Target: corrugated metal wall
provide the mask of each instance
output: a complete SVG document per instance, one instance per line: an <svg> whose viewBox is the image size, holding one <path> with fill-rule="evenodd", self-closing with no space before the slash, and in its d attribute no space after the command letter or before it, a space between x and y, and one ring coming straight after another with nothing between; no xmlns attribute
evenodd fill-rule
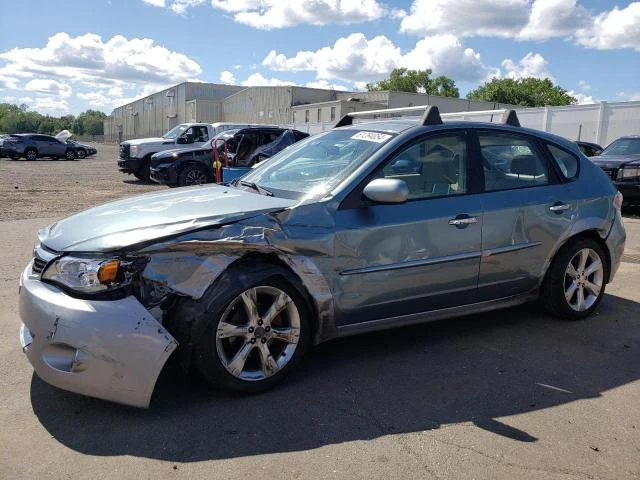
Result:
<svg viewBox="0 0 640 480"><path fill-rule="evenodd" d="M290 107L292 103L292 90L294 87L285 86L287 87L251 87L228 97L222 101L223 121L229 122L256 123L272 123L279 124L288 122L290 114Z"/></svg>

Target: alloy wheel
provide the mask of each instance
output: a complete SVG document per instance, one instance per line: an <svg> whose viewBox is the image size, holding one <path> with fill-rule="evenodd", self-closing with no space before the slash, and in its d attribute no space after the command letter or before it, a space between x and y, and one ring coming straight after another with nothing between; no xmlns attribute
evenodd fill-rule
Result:
<svg viewBox="0 0 640 480"><path fill-rule="evenodd" d="M292 298L281 289L270 286L257 286L244 291L229 304L219 321L216 332L216 349L221 362L225 369L236 378L247 381L259 381L271 377L283 369L293 357L300 339L300 314Z"/></svg>
<svg viewBox="0 0 640 480"><path fill-rule="evenodd" d="M574 311L581 312L589 309L597 300L603 287L604 279L604 265L602 260L597 252L590 248L583 248L575 253L566 268L564 280L565 298L568 304Z"/></svg>
<svg viewBox="0 0 640 480"><path fill-rule="evenodd" d="M185 185L189 186L192 185L200 185L206 183L207 181L206 175L199 169L193 169L189 171L185 177Z"/></svg>

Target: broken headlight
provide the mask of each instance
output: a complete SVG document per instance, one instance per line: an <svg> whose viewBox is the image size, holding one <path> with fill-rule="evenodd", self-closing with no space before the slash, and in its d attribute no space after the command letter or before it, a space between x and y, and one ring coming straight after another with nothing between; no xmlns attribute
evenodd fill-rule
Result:
<svg viewBox="0 0 640 480"><path fill-rule="evenodd" d="M57 284L64 288L84 294L100 293L121 288L131 284L136 274L143 270L147 262L140 259L126 260L115 258L100 259L69 256L63 256L52 262L41 275L42 280L49 281Z"/></svg>

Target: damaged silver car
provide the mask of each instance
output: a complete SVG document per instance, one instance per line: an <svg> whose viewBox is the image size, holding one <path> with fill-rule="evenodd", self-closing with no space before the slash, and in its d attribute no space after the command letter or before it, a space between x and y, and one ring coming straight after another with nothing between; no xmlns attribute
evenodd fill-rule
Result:
<svg viewBox="0 0 640 480"><path fill-rule="evenodd" d="M54 223L39 232L33 258L20 279L21 345L37 374L44 380L63 389L139 407L148 406L159 373L172 353L185 368L196 367L215 385L244 392L263 391L278 382L299 363L308 347L336 337L502 308L539 298L553 315L579 320L595 311L617 269L624 249L625 233L620 214L621 197L601 169L589 162L573 143L559 137L520 127L514 112L484 112L493 117L505 116L503 124L442 120L436 108L429 107L420 120L394 119L352 124L353 114L341 120L335 129L296 143L233 183L176 189L129 198L99 206Z"/></svg>

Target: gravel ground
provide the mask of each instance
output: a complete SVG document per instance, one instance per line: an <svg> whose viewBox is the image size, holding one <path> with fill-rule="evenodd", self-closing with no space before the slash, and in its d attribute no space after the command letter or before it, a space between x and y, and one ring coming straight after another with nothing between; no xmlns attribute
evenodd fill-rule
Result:
<svg viewBox="0 0 640 480"><path fill-rule="evenodd" d="M42 159L30 162L23 159L16 161L5 158L0 158L0 219L11 220L41 217L50 212L50 216L66 216L77 211L118 198L168 187L139 181L134 176L120 173L117 166L118 150L117 145L95 145L98 151L97 155L85 159L73 161Z"/></svg>
<svg viewBox="0 0 640 480"><path fill-rule="evenodd" d="M98 145L99 156L77 162L0 160L0 452L0 479L236 479L474 479L640 479L640 219L632 212L626 212L627 254L596 315L579 322L564 322L547 316L531 305L495 312L338 340L315 348L285 385L259 396L228 395L168 367L160 377L149 410L138 410L62 391L43 383L35 374L19 348L18 276L30 258L36 230L61 217L107 200L168 187L145 184L117 172L115 146Z"/></svg>

